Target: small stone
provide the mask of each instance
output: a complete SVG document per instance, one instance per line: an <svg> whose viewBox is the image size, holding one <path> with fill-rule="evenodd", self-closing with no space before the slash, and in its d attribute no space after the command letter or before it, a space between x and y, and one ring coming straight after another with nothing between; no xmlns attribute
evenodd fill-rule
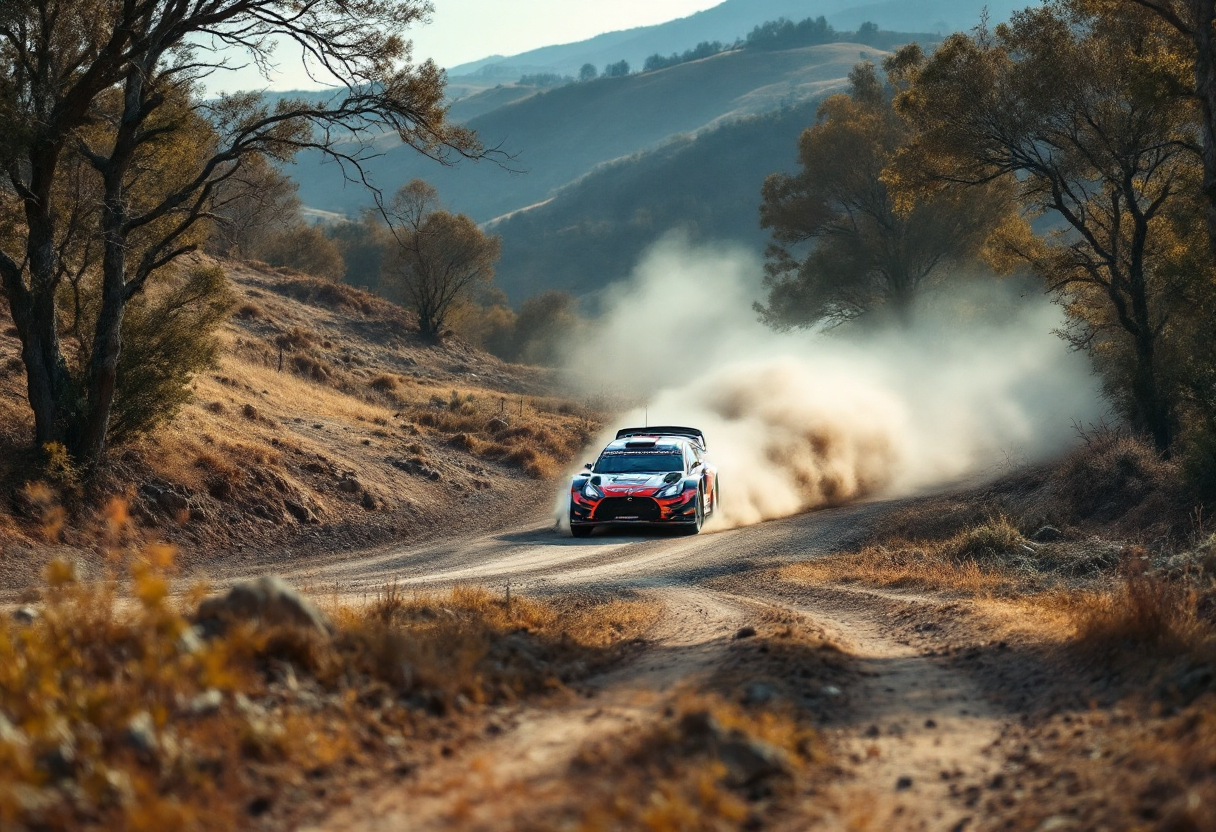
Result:
<svg viewBox="0 0 1216 832"><path fill-rule="evenodd" d="M186 627L179 636L176 642L177 650L184 654L192 655L196 654L202 650L204 646L199 630L195 627Z"/></svg>
<svg viewBox="0 0 1216 832"><path fill-rule="evenodd" d="M284 500L284 507L290 515L300 523L311 524L315 524L319 522L313 511L303 504L290 500Z"/></svg>
<svg viewBox="0 0 1216 832"><path fill-rule="evenodd" d="M217 712L223 704L223 695L221 691L212 688L193 696L186 706L185 711L192 716L205 716Z"/></svg>
<svg viewBox="0 0 1216 832"><path fill-rule="evenodd" d="M747 705L761 705L770 701L774 695L772 690L767 685L757 682L748 686L743 698L743 703Z"/></svg>
<svg viewBox="0 0 1216 832"><path fill-rule="evenodd" d="M337 486L338 490L344 493L349 493L353 494L358 493L362 490L362 486L356 478L352 477L345 477L338 482Z"/></svg>
<svg viewBox="0 0 1216 832"><path fill-rule="evenodd" d="M361 506L368 511L375 511L379 506L377 499L370 493L365 491L362 496L361 501Z"/></svg>
<svg viewBox="0 0 1216 832"><path fill-rule="evenodd" d="M749 625L738 629L735 635L735 639L744 639L753 637L757 635L757 631L754 627Z"/></svg>
<svg viewBox="0 0 1216 832"><path fill-rule="evenodd" d="M159 744L152 715L146 711L141 711L130 719L124 731L123 737L126 744L141 754L150 755L158 750Z"/></svg>
<svg viewBox="0 0 1216 832"><path fill-rule="evenodd" d="M864 732L864 736L871 738L878 738L881 734L881 730L878 725L874 724L869 726Z"/></svg>
<svg viewBox="0 0 1216 832"><path fill-rule="evenodd" d="M937 727L936 721L932 719L926 719L924 725L925 728L929 729L933 729Z"/></svg>
<svg viewBox="0 0 1216 832"><path fill-rule="evenodd" d="M825 685L820 692L825 696L832 698L840 698L843 694L842 690L838 687L833 685Z"/></svg>
<svg viewBox="0 0 1216 832"><path fill-rule="evenodd" d="M913 780L910 776L901 776L897 781L895 787L898 792L912 788Z"/></svg>
<svg viewBox="0 0 1216 832"><path fill-rule="evenodd" d="M37 620L40 616L38 610L31 606L22 606L15 610L12 614L13 621L20 624L31 624Z"/></svg>

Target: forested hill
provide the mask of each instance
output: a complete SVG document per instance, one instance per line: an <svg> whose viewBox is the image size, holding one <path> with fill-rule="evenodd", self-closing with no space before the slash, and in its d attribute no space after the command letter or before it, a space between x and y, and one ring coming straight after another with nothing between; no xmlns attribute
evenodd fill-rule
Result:
<svg viewBox="0 0 1216 832"><path fill-rule="evenodd" d="M446 204L483 222L549 199L556 190L591 172L598 165L658 147L669 139L748 116L764 113L818 98L841 87L851 67L864 58L881 60L882 52L858 43L836 43L781 51L742 50L724 53L659 71L567 85L513 101L512 87L481 94L508 102L466 120L488 146L499 147L512 157L501 166L492 163L464 164L443 170L407 147L390 147L368 165L372 179L389 190L416 177L425 178L437 188ZM309 207L353 215L370 200L362 187L343 186L337 167L321 165L304 155L290 172L300 185L300 196ZM455 113L476 111L477 100L458 102Z"/></svg>

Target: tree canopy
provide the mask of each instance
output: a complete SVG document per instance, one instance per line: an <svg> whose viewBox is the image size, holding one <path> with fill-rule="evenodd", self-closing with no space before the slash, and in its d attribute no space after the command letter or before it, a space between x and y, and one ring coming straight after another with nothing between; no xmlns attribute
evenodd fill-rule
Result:
<svg viewBox="0 0 1216 832"><path fill-rule="evenodd" d="M830 97L819 109L818 123L804 132L799 143L800 172L792 175L774 174L764 183L761 224L772 231L774 243L768 248L766 269L767 305L757 307L766 323L779 328L832 325L884 310L905 323L910 317L915 299L926 282L975 257L994 228L1007 219L1013 207L1003 186L942 191L907 208L898 204L884 179L886 169L912 134L891 106L891 92L878 77L872 64L858 64L850 76L850 92Z"/></svg>
<svg viewBox="0 0 1216 832"><path fill-rule="evenodd" d="M237 182L256 157L285 162L301 149L316 150L338 162L352 179L364 181L362 163L376 152L371 141L387 132L438 161L485 155L472 133L445 121L443 72L432 62L414 63L404 31L427 17L431 5L419 0L14 0L0 5L0 156L5 176L0 191L0 280L21 340L37 443L64 443L80 461L95 461L105 449L123 346L123 322L126 306L184 255L198 249L215 219L217 194ZM322 101L286 100L269 107L257 93L203 97L203 82L227 66L222 54L247 54L258 67L269 67L275 43L298 50L313 76L338 86L334 96ZM60 337L61 288L69 277L94 284L98 299L83 366L66 353Z"/></svg>
<svg viewBox="0 0 1216 832"><path fill-rule="evenodd" d="M407 303L417 313L419 329L423 337L435 342L442 340L452 312L468 301L476 288L492 279L500 248L499 239L485 234L467 215L450 213L441 207L435 188L420 180L415 180L401 187L394 197L388 211L394 241L385 260L386 276L399 286Z"/></svg>
<svg viewBox="0 0 1216 832"><path fill-rule="evenodd" d="M960 184L983 187L1003 181L1017 188L1021 200L1033 213L1049 215L1063 226L1043 238L1006 239L1005 248L1036 268L1068 308L1073 343L1090 350L1106 372L1112 398L1133 425L1149 433L1162 451L1170 448L1178 421L1167 351L1173 343L1177 317L1211 281L1210 268L1178 268L1178 261L1196 227L1186 201L1199 177L1195 154L1195 111L1178 100L1177 92L1185 83L1186 66L1173 59L1177 45L1158 20L1131 5L1112 13L1080 0L1024 10L992 32L951 36L911 78L897 105L918 129L893 179L931 184L921 194Z"/></svg>

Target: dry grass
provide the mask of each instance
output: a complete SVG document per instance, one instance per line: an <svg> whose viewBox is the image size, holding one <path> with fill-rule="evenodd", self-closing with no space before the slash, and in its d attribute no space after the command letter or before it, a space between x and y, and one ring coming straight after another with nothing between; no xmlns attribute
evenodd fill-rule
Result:
<svg viewBox="0 0 1216 832"><path fill-rule="evenodd" d="M429 403L411 406L403 413L414 423L435 433L446 436L449 444L487 460L499 461L516 468L533 478L548 479L557 476L586 445L600 427L600 423L571 403L565 408L542 399L547 409L542 409L533 401L525 406L526 422L510 413L500 413L497 398L453 390L448 400L434 395Z"/></svg>
<svg viewBox="0 0 1216 832"><path fill-rule="evenodd" d="M0 618L0 827L19 829L227 830L246 827L251 817L270 814L287 826L324 809L325 795L359 772L407 765L454 730L451 718L476 714L479 704L545 693L620 657L658 615L654 606L630 599L571 599L553 604L524 599L507 600L476 589L407 598L391 587L370 607L334 609L335 636L297 629L237 625L221 636L203 642L169 596L170 549L154 549L133 560L123 582L77 583L70 568L59 563L50 572L37 619L27 624ZM119 591L119 583L130 584L130 597ZM282 799L290 793L314 800Z"/></svg>
<svg viewBox="0 0 1216 832"><path fill-rule="evenodd" d="M854 552L829 556L784 567L780 574L786 580L797 582L824 582L857 583L878 587L960 592L971 596L1002 594L1027 588L1028 579L1009 568L1008 561L1014 556L1024 553L1025 540L1007 518L1001 516L979 525L956 532L943 540L909 540L898 539L872 543Z"/></svg>

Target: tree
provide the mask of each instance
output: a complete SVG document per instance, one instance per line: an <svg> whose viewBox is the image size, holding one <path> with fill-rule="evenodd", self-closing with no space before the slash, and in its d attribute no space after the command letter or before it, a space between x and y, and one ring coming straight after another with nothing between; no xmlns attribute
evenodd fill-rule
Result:
<svg viewBox="0 0 1216 832"><path fill-rule="evenodd" d="M491 280L500 250L500 238L488 236L466 215L449 213L441 208L435 188L420 180L415 180L401 187L393 198L388 214L394 240L385 259L386 276L400 287L408 303L417 314L420 334L433 343L441 342L452 311L469 300L475 289Z"/></svg>
<svg viewBox="0 0 1216 832"><path fill-rule="evenodd" d="M470 132L445 122L442 71L431 62L415 65L401 32L430 11L425 0L6 0L0 8L0 163L5 175L0 196L8 231L0 237L0 281L20 338L37 443L62 442L83 464L98 461L106 447L123 345L123 319L128 305L179 258L199 248L214 217L216 188L241 173L255 156L284 162L300 149L314 149L339 162L350 177L363 181L361 162L374 152L369 139L388 131L436 160L485 155ZM202 98L201 81L225 66L214 46L244 51L258 66L267 67L276 41L299 48L312 72L339 85L341 92L321 102L284 100L271 108L256 93ZM89 334L88 365L75 372L60 340L61 288L69 276L99 282L99 309Z"/></svg>
<svg viewBox="0 0 1216 832"><path fill-rule="evenodd" d="M340 222L326 228L325 233L336 245L346 268L345 281L352 285L381 292L387 287L381 287L382 266L385 251L391 238L380 212L370 207L362 211L357 221Z"/></svg>
<svg viewBox="0 0 1216 832"><path fill-rule="evenodd" d="M973 259L992 230L1007 217L1012 206L1003 187L939 193L902 211L884 180L884 172L911 133L892 108L890 95L869 62L856 66L850 75L850 93L832 96L820 107L817 124L803 132L799 145L800 171L795 175L774 174L764 182L761 225L772 230L774 242L768 249L766 268L767 306L756 306L766 324L778 328L839 324L885 308L899 321L909 321L915 299L925 283L954 265Z"/></svg>
<svg viewBox="0 0 1216 832"><path fill-rule="evenodd" d="M1216 0L1130 0L1159 17L1182 36L1190 40L1192 46L1191 61L1193 65L1193 93L1200 106L1201 146L1199 150L1203 169L1201 189L1206 201L1205 210L1210 249L1216 253ZM1109 0L1096 4L1095 12L1116 15L1124 13L1120 7L1111 5Z"/></svg>
<svg viewBox="0 0 1216 832"><path fill-rule="evenodd" d="M213 191L211 213L214 219L212 232L205 246L209 252L223 256L267 259L263 253L271 238L303 222L297 184L283 173L264 156L250 156L231 177L217 183Z"/></svg>
<svg viewBox="0 0 1216 832"><path fill-rule="evenodd" d="M926 182L976 184L1005 181L1018 188L1022 201L1037 213L1053 215L1065 227L1043 239L1011 240L1008 247L1034 265L1066 306L1072 322L1072 340L1102 360L1104 352L1126 355L1126 374L1110 376L1115 399L1133 425L1151 436L1159 450L1167 451L1175 434L1176 408L1161 355L1173 317L1200 276L1170 267L1178 237L1177 200L1199 176L1190 148L1194 134L1193 113L1174 96L1185 68L1166 58L1171 47L1159 23L1146 14L1093 15L1079 2L1057 2L1015 14L1011 22L973 36L953 35L929 58L899 100L899 108L920 128L903 166L903 175Z"/></svg>
<svg viewBox="0 0 1216 832"><path fill-rule="evenodd" d="M611 78L625 77L629 75L631 71L629 63L624 59L616 63L610 64L605 67L604 76Z"/></svg>
<svg viewBox="0 0 1216 832"><path fill-rule="evenodd" d="M339 245L317 226L300 221L294 225L269 236L257 250L256 255L270 265L285 267L330 280L341 281L346 275L347 269Z"/></svg>
<svg viewBox="0 0 1216 832"><path fill-rule="evenodd" d="M583 82L594 80L598 77L598 69L592 63L586 63L581 67L579 75L579 80Z"/></svg>

